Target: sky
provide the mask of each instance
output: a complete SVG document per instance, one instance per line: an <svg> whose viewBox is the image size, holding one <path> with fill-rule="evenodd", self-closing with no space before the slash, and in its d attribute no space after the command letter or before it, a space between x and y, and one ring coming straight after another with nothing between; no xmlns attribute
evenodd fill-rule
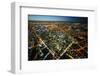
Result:
<svg viewBox="0 0 100 76"><path fill-rule="evenodd" d="M85 22L86 23L88 19L87 17L79 17L65 16L57 16L43 15L28 15L28 20L31 21L63 21L76 22Z"/></svg>

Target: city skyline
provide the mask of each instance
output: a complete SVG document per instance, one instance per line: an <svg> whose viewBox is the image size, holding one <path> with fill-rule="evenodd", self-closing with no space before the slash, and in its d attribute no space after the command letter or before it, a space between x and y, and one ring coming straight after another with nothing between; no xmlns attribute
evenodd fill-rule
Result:
<svg viewBox="0 0 100 76"><path fill-rule="evenodd" d="M81 23L87 23L88 17L81 17L67 16L57 16L43 15L28 15L28 20L31 21L60 21L73 22L81 22L79 23L83 22Z"/></svg>

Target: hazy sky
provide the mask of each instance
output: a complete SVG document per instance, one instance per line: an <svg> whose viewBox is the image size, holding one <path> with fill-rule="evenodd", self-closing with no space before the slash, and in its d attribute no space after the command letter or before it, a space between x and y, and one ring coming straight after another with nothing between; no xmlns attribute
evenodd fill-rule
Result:
<svg viewBox="0 0 100 76"><path fill-rule="evenodd" d="M55 16L41 15L28 15L28 20L31 21L65 21L78 22L87 22L87 17L79 17L65 16Z"/></svg>

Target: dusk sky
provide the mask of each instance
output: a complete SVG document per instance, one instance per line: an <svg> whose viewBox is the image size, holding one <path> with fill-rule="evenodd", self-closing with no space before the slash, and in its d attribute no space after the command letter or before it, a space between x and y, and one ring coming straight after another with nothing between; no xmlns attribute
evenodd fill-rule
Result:
<svg viewBox="0 0 100 76"><path fill-rule="evenodd" d="M87 22L88 18L86 17L79 17L65 16L57 16L43 15L28 15L28 20L31 21L64 21L77 22Z"/></svg>

